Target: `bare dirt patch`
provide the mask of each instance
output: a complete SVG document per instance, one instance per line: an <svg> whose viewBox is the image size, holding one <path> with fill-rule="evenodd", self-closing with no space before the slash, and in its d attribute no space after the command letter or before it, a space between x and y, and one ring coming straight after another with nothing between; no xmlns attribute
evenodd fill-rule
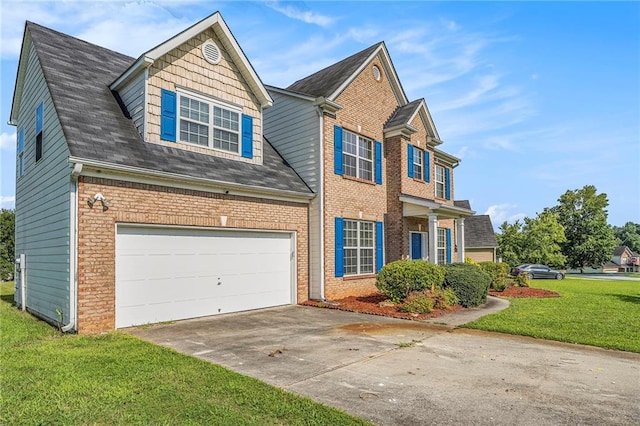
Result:
<svg viewBox="0 0 640 426"><path fill-rule="evenodd" d="M493 296L500 297L528 298L539 298L558 297L562 297L559 293L552 291L544 289L528 287L522 287L510 286L501 292L490 290L489 294Z"/></svg>

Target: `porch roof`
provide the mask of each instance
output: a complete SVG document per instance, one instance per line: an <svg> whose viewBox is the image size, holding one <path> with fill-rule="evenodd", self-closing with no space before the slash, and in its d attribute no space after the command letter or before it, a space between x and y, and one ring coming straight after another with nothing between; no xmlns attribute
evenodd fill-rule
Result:
<svg viewBox="0 0 640 426"><path fill-rule="evenodd" d="M406 194L400 194L399 199L403 204L403 217L427 217L430 215L436 215L440 218L451 218L455 219L462 218L474 215L476 211L466 208L447 204L429 199Z"/></svg>

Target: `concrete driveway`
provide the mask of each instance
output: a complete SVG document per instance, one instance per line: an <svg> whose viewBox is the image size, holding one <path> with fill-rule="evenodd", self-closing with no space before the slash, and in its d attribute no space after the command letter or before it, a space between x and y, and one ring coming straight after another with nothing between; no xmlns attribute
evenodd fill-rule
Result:
<svg viewBox="0 0 640 426"><path fill-rule="evenodd" d="M381 425L469 424L550 425L562 424L603 425L637 425L640 418L640 355L494 333L481 332L430 323L422 323L333 310L299 306L277 308L218 316L130 330L139 337L212 362L362 417Z"/></svg>

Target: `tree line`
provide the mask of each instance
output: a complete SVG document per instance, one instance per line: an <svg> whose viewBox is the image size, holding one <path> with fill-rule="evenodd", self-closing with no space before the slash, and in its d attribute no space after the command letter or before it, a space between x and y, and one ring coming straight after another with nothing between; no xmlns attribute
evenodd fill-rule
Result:
<svg viewBox="0 0 640 426"><path fill-rule="evenodd" d="M513 266L525 263L539 263L561 268L565 267L582 270L586 267L599 267L611 259L613 249L618 245L625 245L635 252L640 252L640 225L629 221L622 227L611 227L607 222L609 202L605 193L598 194L595 186L587 185L580 189L569 190L559 197L557 205L546 208L534 218L525 217L523 221L518 220L511 224L505 221L499 227L500 232L496 234L499 247L498 254L503 261Z"/></svg>

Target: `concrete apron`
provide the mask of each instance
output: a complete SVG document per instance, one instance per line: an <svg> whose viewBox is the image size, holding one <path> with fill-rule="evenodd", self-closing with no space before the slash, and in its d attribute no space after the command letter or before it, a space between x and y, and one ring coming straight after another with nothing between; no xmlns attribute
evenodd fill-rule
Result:
<svg viewBox="0 0 640 426"><path fill-rule="evenodd" d="M597 424L636 425L640 416L640 355L501 334L458 329L453 326L401 320L334 310L297 306L277 308L204 318L128 330L136 336L212 362L365 418L382 425L437 424Z"/></svg>

